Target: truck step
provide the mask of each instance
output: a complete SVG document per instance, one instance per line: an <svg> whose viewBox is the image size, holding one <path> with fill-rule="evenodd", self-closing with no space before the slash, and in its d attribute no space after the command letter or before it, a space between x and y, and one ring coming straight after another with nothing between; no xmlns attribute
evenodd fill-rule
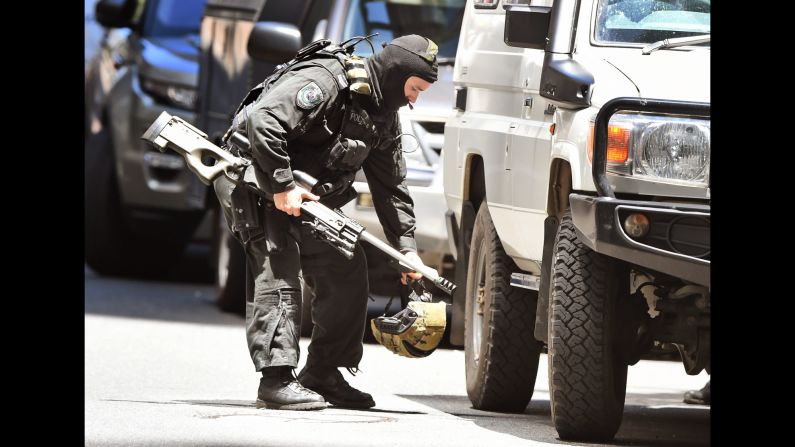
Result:
<svg viewBox="0 0 795 447"><path fill-rule="evenodd" d="M520 273L516 272L511 274L510 285L515 287L524 288L537 291L539 289L540 281L540 276L530 274L526 273Z"/></svg>

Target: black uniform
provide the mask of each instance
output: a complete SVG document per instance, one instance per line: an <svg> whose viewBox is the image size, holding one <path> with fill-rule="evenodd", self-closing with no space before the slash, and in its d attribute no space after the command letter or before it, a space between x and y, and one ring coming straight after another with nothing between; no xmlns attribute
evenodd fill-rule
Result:
<svg viewBox="0 0 795 447"><path fill-rule="evenodd" d="M369 95L351 91L351 82L362 81L348 77L342 52L335 55L317 55L296 63L280 75L261 84L263 92L249 105L243 104L232 127L245 133L251 143L252 164L244 177L272 195L294 187L291 169L300 169L312 175L332 191L324 195L321 189L312 190L322 196L321 202L331 207L339 207L356 196L350 184L360 165L367 178L376 211L389 242L398 249L415 251L413 203L405 183L406 170L399 143L399 126L396 110L384 108L382 90L371 64L366 64L371 91ZM309 362L336 367L356 368L361 358L368 294L367 263L360 245L351 261L325 243L314 239L300 224L300 218L291 217L267 201L220 176L214 186L230 228L244 246L247 258L246 330L249 350L257 371L274 366L298 366L301 306L301 277L314 292L312 318L315 324L309 349Z"/></svg>

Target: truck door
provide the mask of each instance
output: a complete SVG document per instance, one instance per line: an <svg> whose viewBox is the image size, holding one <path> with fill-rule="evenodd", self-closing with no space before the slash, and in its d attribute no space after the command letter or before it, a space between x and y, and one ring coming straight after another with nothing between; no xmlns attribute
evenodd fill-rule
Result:
<svg viewBox="0 0 795 447"><path fill-rule="evenodd" d="M517 252L529 256L531 260L540 261L542 256L539 240L543 239L547 197L551 143L550 127L553 121L554 108L539 94L541 71L545 50L525 48L522 54L519 75L515 78L512 88L518 93L511 98L520 114L512 119L509 130L510 134L507 149L511 179L513 212L522 214L513 221L524 226L511 233L525 235L510 243ZM507 253L512 254L506 247Z"/></svg>

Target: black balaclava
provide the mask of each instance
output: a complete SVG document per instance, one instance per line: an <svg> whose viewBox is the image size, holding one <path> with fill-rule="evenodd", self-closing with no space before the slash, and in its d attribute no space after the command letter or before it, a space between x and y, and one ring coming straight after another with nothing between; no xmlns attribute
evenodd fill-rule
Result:
<svg viewBox="0 0 795 447"><path fill-rule="evenodd" d="M404 90L406 80L413 75L432 83L437 80L437 72L438 66L436 58L438 51L437 45L429 39L418 35L407 35L395 39L385 46L381 52L369 58L367 64L374 82L376 94L380 94L383 101L383 108L389 111L395 111L408 103Z"/></svg>

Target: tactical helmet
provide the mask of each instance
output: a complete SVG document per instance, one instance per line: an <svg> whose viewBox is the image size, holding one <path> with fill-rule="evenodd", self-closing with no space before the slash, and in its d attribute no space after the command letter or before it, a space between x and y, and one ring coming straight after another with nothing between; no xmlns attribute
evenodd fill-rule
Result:
<svg viewBox="0 0 795 447"><path fill-rule="evenodd" d="M446 306L444 302L435 303L415 301L410 301L406 308L391 317L382 316L371 320L371 329L376 340L392 352L402 356L413 358L421 358L430 355L436 348L440 342L446 328Z"/></svg>

